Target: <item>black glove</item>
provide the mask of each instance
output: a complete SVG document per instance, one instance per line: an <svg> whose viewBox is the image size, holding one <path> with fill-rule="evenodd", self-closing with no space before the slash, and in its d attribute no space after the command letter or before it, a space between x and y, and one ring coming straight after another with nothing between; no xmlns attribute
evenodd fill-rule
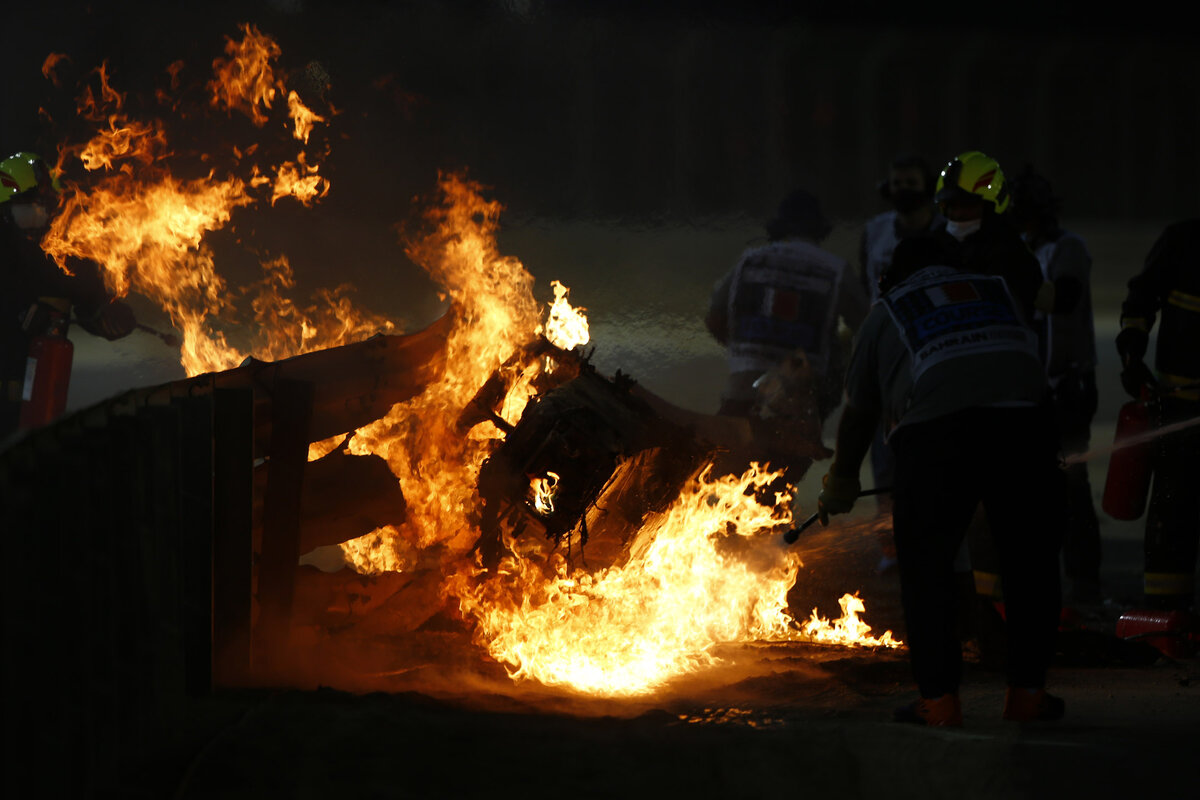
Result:
<svg viewBox="0 0 1200 800"><path fill-rule="evenodd" d="M1157 386L1157 380L1154 374L1140 358L1128 361L1120 376L1122 386L1127 393L1136 400L1141 397L1143 388L1148 387L1153 388Z"/></svg>
<svg viewBox="0 0 1200 800"><path fill-rule="evenodd" d="M111 341L119 339L130 334L136 328L136 320L132 310L125 302L114 299L101 306L93 313L79 320L81 326L88 332Z"/></svg>
<svg viewBox="0 0 1200 800"><path fill-rule="evenodd" d="M1123 365L1128 367L1132 361L1142 361L1147 350L1149 335L1146 331L1136 327L1124 327L1116 338L1115 343Z"/></svg>
<svg viewBox="0 0 1200 800"><path fill-rule="evenodd" d="M823 489L818 496L818 515L822 525L827 525L829 516L849 512L853 507L861 491L861 487L857 475L850 476L837 473L832 468L823 478Z"/></svg>

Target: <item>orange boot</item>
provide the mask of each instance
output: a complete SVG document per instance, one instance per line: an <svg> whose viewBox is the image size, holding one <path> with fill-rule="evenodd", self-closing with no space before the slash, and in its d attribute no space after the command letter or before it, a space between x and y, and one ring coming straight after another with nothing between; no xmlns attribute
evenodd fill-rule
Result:
<svg viewBox="0 0 1200 800"><path fill-rule="evenodd" d="M1065 712L1065 703L1061 698L1049 694L1043 689L1028 689L1009 687L1006 692L1004 707L1002 716L1005 720L1022 722L1053 721L1061 719Z"/></svg>
<svg viewBox="0 0 1200 800"><path fill-rule="evenodd" d="M948 693L933 699L922 697L910 704L895 710L894 721L931 726L962 727L961 705L957 694Z"/></svg>

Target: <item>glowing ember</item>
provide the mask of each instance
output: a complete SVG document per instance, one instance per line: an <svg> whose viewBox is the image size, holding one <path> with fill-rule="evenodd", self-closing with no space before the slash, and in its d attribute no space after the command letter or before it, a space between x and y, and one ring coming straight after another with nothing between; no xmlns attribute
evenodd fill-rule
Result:
<svg viewBox="0 0 1200 800"><path fill-rule="evenodd" d="M763 714L755 710L736 708L704 708L702 713L690 714L679 714L678 719L684 723L694 725L742 725L753 728L764 727L772 727L786 724L784 719Z"/></svg>
<svg viewBox="0 0 1200 800"><path fill-rule="evenodd" d="M531 481L531 502L536 512L544 516L548 516L554 512L554 498L557 493L560 476L552 471L548 471L546 478L534 477Z"/></svg>

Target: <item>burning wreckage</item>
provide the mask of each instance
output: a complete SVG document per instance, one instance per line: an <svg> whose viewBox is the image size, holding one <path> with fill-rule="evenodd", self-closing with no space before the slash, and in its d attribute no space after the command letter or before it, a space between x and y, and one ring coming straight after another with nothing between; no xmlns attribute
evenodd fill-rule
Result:
<svg viewBox="0 0 1200 800"><path fill-rule="evenodd" d="M170 569L145 572L145 592L129 590L130 603L176 589L161 577L181 569L189 592L212 590L209 608L194 599L177 610L189 642L211 635L212 675L229 682L253 680L260 663L284 663L301 640L352 635L387 639L451 615L513 676L596 694L637 694L716 661L716 643L770 639L896 646L890 635L871 637L855 595L842 597L843 618L796 623L786 601L801 562L774 534L791 525L791 503L783 473L752 462L763 457L801 474L811 459L828 456L803 391L775 392L753 420L699 414L675 407L625 376L603 377L580 351L588 340L586 321L560 284L545 322L533 295L533 276L495 246L500 206L462 175L442 175L438 198L425 209L426 232L407 240L406 253L446 294L448 314L424 331L396 336L392 320L354 309L343 286L303 305L287 296L296 282L285 256L263 259L261 280L239 291L224 284L204 235L228 224L234 211L290 198L309 208L330 190L309 137L334 115L314 113L272 68L280 48L251 25L214 62L206 106L265 125L275 96L285 96L292 135L303 147L294 161L260 164L267 151L235 146L229 175L180 180L171 175L165 125L132 120L103 68L90 74L101 85L80 95L79 114L97 127L87 144L61 149L93 175L86 186L72 184L41 246L65 268L74 257L96 262L113 294L137 293L155 303L180 333L185 382L133 392L31 435L1 455L11 522L34 529L43 511L20 490L62 470L46 459L96 434L97 420L123 433L87 450L109 460L86 474L147 476L143 489L118 483L94 500L113 513L103 525L84 513L54 529L69 537L90 525L105 535L88 540L103 564L105 544L172 559ZM154 500L156 486L179 491L178 506ZM131 425L141 431L142 451L124 453ZM161 544L174 529L190 543L177 552ZM342 570L309 566L332 549ZM135 521L119 495L150 509ZM773 379L803 382L803 364ZM207 681L203 647L192 671ZM250 325L228 327L237 313L250 313ZM177 108L185 91L159 97Z"/></svg>
<svg viewBox="0 0 1200 800"><path fill-rule="evenodd" d="M826 455L819 441L787 434L806 430L805 419L750 419L704 415L680 409L648 391L620 371L611 380L599 374L578 350L566 351L541 336L490 377L457 420L462 431L488 420L505 432L502 441L481 467L478 486L482 509L479 549L484 566L495 566L507 545L522 536L545 540L552 549L564 549L569 562L574 552L585 567L595 569L624 563L632 537L649 514L662 512L701 471L723 461L740 463L739 474L751 463L750 453L784 453L780 436L793 448L788 461L802 474L801 462ZM511 388L505 376L521 373L535 363L540 365L534 393L515 426L505 422L495 411ZM776 502L774 494L759 493L768 506Z"/></svg>
<svg viewBox="0 0 1200 800"><path fill-rule="evenodd" d="M319 483L358 491L319 493L334 502L323 516L327 524L348 518L368 535L337 544L350 570L325 575L310 567L297 573L297 593L308 597L291 622L400 638L446 616L472 625L476 640L515 675L599 694L639 693L715 659L707 653L714 643L758 639L815 641L876 646L899 646L889 633L876 639L859 617L863 603L851 594L841 599L843 618L831 623L814 614L802 625L794 625L785 599L800 560L779 545L778 533L790 527L791 496L782 471L771 472L750 461L756 454L788 452L795 472L827 453L805 418L740 419L695 413L672 405L619 372L612 379L599 373L583 351L587 322L556 283L558 297L551 318L571 317L584 338L557 330L534 336L487 377L445 429L461 441L485 441L469 506L459 509L468 530L427 548L412 544L414 518L396 512L413 508L377 468L381 461L349 455L360 448L350 436L305 467ZM401 439L387 455L390 464L412 456ZM349 527L326 527L323 544L346 537ZM358 461L366 461L352 480L330 478ZM739 464L737 470L715 477L715 464ZM452 312L435 327L454 330ZM697 594L717 599L709 609L697 602ZM513 393L527 399L513 416ZM446 368L445 354L428 351L423 351ZM642 651L663 648L647 660Z"/></svg>

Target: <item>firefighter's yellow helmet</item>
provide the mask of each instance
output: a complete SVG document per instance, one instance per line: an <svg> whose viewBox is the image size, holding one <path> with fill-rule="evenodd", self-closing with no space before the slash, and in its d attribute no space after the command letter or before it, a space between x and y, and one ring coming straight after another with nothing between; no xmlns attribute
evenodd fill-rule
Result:
<svg viewBox="0 0 1200 800"><path fill-rule="evenodd" d="M1002 170L996 160L979 151L966 151L950 161L940 173L935 190L935 202L942 205L957 195L973 194L991 205L996 213L1002 213L1009 207L1010 193Z"/></svg>
<svg viewBox="0 0 1200 800"><path fill-rule="evenodd" d="M43 159L37 154L22 150L0 161L0 204L6 203L17 195L43 187L49 187L57 191L62 191L58 179L47 167Z"/></svg>

